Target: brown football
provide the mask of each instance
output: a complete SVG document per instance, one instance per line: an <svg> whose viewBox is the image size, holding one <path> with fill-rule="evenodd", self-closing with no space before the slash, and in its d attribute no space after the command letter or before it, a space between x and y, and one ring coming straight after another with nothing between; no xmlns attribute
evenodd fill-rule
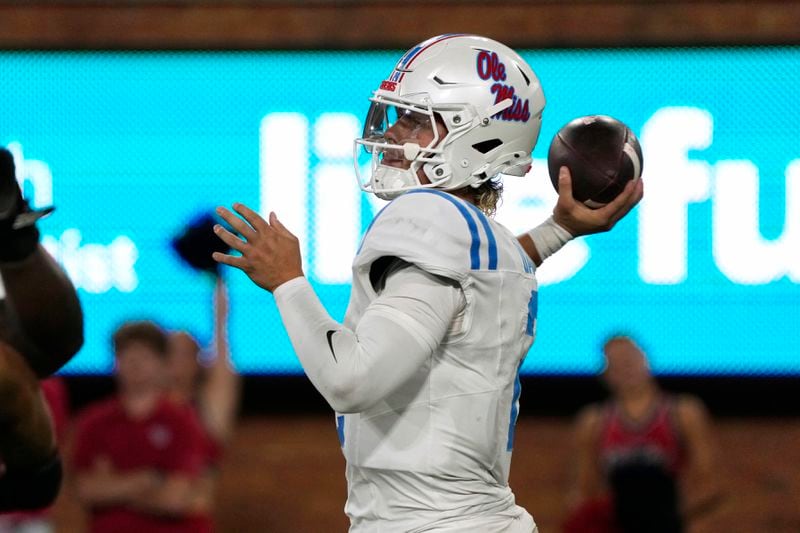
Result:
<svg viewBox="0 0 800 533"><path fill-rule="evenodd" d="M577 118L564 125L553 138L548 152L548 169L554 187L558 190L558 174L561 166L568 167L572 177L573 197L592 208L599 208L616 198L628 182L641 178L643 159L640 143L629 127L617 119L602 115L591 115Z"/></svg>

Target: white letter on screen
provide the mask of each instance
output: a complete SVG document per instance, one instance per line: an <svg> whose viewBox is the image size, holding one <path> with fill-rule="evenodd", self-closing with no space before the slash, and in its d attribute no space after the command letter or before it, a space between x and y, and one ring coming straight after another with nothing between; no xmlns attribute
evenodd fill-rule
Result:
<svg viewBox="0 0 800 533"><path fill-rule="evenodd" d="M314 278L323 283L338 284L351 282L351 264L356 253L360 232L360 191L353 185L352 140L358 135L359 121L354 115L347 113L327 113L320 116L314 126L314 150L321 162L315 169L312 184L314 190L313 237L314 255L313 268Z"/></svg>
<svg viewBox="0 0 800 533"><path fill-rule="evenodd" d="M711 145L713 133L713 119L709 112L695 108L672 107L658 110L642 127L641 143L644 154L644 178L646 185L646 193L638 208L639 218L639 273L644 282L656 284L675 284L683 282L687 275L688 203L708 200L710 192L710 165L702 161L690 161L687 156L688 150L703 150Z"/></svg>
<svg viewBox="0 0 800 533"><path fill-rule="evenodd" d="M308 167L308 121L305 115L298 113L270 113L262 119L260 129L260 214L266 218L270 211L274 211L283 223L299 240L304 262L307 255L307 211Z"/></svg>
<svg viewBox="0 0 800 533"><path fill-rule="evenodd" d="M713 202L713 254L718 268L733 282L744 284L766 284L787 276L795 282L800 281L800 160L794 160L786 169L786 200L784 228L781 236L770 241L764 239L759 229L759 175L757 167L751 161L720 161L716 166L715 186Z"/></svg>

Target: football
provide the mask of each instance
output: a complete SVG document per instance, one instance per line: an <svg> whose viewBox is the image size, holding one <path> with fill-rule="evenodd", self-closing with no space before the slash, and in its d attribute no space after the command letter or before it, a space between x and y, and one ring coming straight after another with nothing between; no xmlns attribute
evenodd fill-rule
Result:
<svg viewBox="0 0 800 533"><path fill-rule="evenodd" d="M562 127L553 138L548 153L548 169L553 185L558 192L558 174L561 166L568 167L572 177L573 197L594 209L604 206L618 196L628 182L641 178L643 159L640 143L629 127L617 119L602 115L591 115L574 119Z"/></svg>

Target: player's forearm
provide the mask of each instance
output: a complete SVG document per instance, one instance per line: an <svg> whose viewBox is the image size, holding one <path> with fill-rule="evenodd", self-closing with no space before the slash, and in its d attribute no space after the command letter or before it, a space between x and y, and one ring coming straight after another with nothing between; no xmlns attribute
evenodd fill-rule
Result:
<svg viewBox="0 0 800 533"><path fill-rule="evenodd" d="M543 261L533 240L528 233L525 233L517 236L517 240L522 247L525 252L530 258L537 267L541 265Z"/></svg>
<svg viewBox="0 0 800 533"><path fill-rule="evenodd" d="M278 288L274 293L280 313L296 354L309 378L333 409L338 412L356 412L370 403L371 395L365 392L371 372L369 363L364 356L358 339L353 332L331 318L305 278L298 278Z"/></svg>
<svg viewBox="0 0 800 533"><path fill-rule="evenodd" d="M435 336L411 332L419 329L402 313L391 313L379 303L370 307L357 326L357 331L349 330L330 318L311 287L304 278L298 278L275 290L275 296L280 312L296 353L310 380L335 410L342 413L359 412L372 406L392 392L410 376L429 355L438 341Z"/></svg>
<svg viewBox="0 0 800 533"><path fill-rule="evenodd" d="M83 343L83 316L81 306L73 285L64 272L40 244L32 255L17 263L0 263L0 270L5 281L5 288L20 330L20 349L31 367L39 378L48 376L60 368L79 350Z"/></svg>

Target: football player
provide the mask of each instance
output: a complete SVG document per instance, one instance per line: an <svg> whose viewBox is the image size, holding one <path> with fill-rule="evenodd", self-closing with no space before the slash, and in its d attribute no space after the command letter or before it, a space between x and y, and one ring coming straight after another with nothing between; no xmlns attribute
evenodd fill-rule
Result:
<svg viewBox="0 0 800 533"><path fill-rule="evenodd" d="M23 199L16 178L12 154L0 147L0 511L30 509L45 507L55 499L61 483L61 461L57 451L51 420L37 380L49 376L65 364L78 350L83 342L83 316L75 289L63 271L39 244L39 233L34 223L53 209L32 210Z"/></svg>
<svg viewBox="0 0 800 533"><path fill-rule="evenodd" d="M499 175L524 176L531 167L531 152L538 137L545 100L537 75L517 53L497 41L477 36L452 34L434 37L410 49L372 95L363 136L355 141L357 176L365 158L369 159L369 176L358 176L363 189L391 202L372 220L354 260L351 297L343 325L331 319L303 274L297 240L271 212L267 221L242 204L217 211L242 237L217 226L215 232L240 255L215 253L215 260L243 270L256 284L273 293L285 327L306 374L337 413L337 428L347 465L348 497L346 508L352 531L433 531L530 532L536 529L532 516L516 504L507 480L520 395L519 368L535 337L537 305L536 266L575 236L608 230L637 203L643 194L641 182L629 184L621 195L602 209L592 210L572 199L569 172L562 168L559 200L551 218L519 238L491 218L503 189Z"/></svg>

